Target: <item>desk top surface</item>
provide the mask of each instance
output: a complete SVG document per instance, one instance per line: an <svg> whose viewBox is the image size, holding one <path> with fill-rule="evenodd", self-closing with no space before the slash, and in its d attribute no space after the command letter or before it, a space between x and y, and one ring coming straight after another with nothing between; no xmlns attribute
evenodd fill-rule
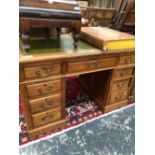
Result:
<svg viewBox="0 0 155 155"><path fill-rule="evenodd" d="M40 38L34 39L33 37L30 41L30 44L31 48L29 52L25 52L22 47L22 43L20 41L20 50L19 59L20 63L25 63L29 62L47 60L69 58L74 58L84 56L88 56L103 55L120 53L122 51L115 51L107 52L97 48L84 41L80 40L78 44L79 44L77 49L74 49L73 42L73 40L71 36L67 34L63 35L61 35L60 39L51 38L51 41L48 43L47 44L44 38ZM129 50L124 51L127 52L133 52L134 50L135 49L131 50L131 49ZM123 50L122 52L124 52Z"/></svg>

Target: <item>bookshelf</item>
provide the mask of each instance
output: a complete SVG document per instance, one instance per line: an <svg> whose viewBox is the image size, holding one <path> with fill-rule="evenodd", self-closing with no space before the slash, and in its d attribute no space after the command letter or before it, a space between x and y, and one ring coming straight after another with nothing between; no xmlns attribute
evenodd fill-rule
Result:
<svg viewBox="0 0 155 155"><path fill-rule="evenodd" d="M107 26L111 23L113 18L117 12L119 10L123 0L81 0L77 1L79 2L81 10L83 17L88 19L90 21L95 20L96 24L99 25L103 26Z"/></svg>

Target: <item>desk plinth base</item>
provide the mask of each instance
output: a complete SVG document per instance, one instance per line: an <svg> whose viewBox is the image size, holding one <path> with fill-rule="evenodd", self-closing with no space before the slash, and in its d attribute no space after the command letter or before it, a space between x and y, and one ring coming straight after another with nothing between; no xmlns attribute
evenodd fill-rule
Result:
<svg viewBox="0 0 155 155"><path fill-rule="evenodd" d="M66 119L64 119L54 122L51 123L40 127L34 129L28 130L28 135L30 139L42 134L53 130L56 129L64 127L66 125L67 121Z"/></svg>

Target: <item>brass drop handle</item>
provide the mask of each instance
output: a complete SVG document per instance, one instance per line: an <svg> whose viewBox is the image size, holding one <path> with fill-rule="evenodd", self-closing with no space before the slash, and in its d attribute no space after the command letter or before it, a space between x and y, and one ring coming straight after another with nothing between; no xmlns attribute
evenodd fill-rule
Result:
<svg viewBox="0 0 155 155"><path fill-rule="evenodd" d="M123 82L119 83L117 85L118 89L119 88L123 87L125 83Z"/></svg>
<svg viewBox="0 0 155 155"><path fill-rule="evenodd" d="M46 83L42 86L47 87L47 91L51 91L53 88L53 86L48 86L48 88Z"/></svg>
<svg viewBox="0 0 155 155"><path fill-rule="evenodd" d="M53 86L50 86L46 89L49 91L51 91L53 88Z"/></svg>
<svg viewBox="0 0 155 155"><path fill-rule="evenodd" d="M121 88L121 84L119 82L117 85L117 88Z"/></svg>
<svg viewBox="0 0 155 155"><path fill-rule="evenodd" d="M122 70L124 71L120 72L120 76L122 77L126 75L130 75L129 74L128 70Z"/></svg>
<svg viewBox="0 0 155 155"><path fill-rule="evenodd" d="M129 73L126 69L125 74L128 75L129 75Z"/></svg>
<svg viewBox="0 0 155 155"><path fill-rule="evenodd" d="M128 64L129 63L128 59L125 59L125 63Z"/></svg>
<svg viewBox="0 0 155 155"><path fill-rule="evenodd" d="M46 70L47 74L51 74L53 70L52 69L48 69Z"/></svg>
<svg viewBox="0 0 155 155"><path fill-rule="evenodd" d="M40 119L43 121L48 121L46 120L52 119L53 115L52 115L47 112L45 116Z"/></svg>
<svg viewBox="0 0 155 155"><path fill-rule="evenodd" d="M99 67L100 66L98 62L94 61L96 62L92 62L93 65L95 65L95 67Z"/></svg>
<svg viewBox="0 0 155 155"><path fill-rule="evenodd" d="M123 77L125 73L123 70L121 73L120 71L120 76Z"/></svg>
<svg viewBox="0 0 155 155"><path fill-rule="evenodd" d="M129 60L131 63L134 62L133 57L130 57Z"/></svg>
<svg viewBox="0 0 155 155"><path fill-rule="evenodd" d="M55 67L56 66L44 66L43 69L47 74L51 74L52 72Z"/></svg>
<svg viewBox="0 0 155 155"><path fill-rule="evenodd" d="M45 99L46 105L46 107L50 107L53 103L53 100L49 101L47 100L49 99Z"/></svg>
<svg viewBox="0 0 155 155"><path fill-rule="evenodd" d="M43 90L41 89L37 89L37 91L39 94L43 94Z"/></svg>
<svg viewBox="0 0 155 155"><path fill-rule="evenodd" d="M115 99L116 101L121 100L123 96L116 96Z"/></svg>
<svg viewBox="0 0 155 155"><path fill-rule="evenodd" d="M47 72L51 72L52 70L53 69L48 69Z"/></svg>
<svg viewBox="0 0 155 155"><path fill-rule="evenodd" d="M40 77L41 76L41 72L39 71L34 72L36 73L36 75Z"/></svg>
<svg viewBox="0 0 155 155"><path fill-rule="evenodd" d="M118 101L118 97L115 97L115 100Z"/></svg>
<svg viewBox="0 0 155 155"><path fill-rule="evenodd" d="M53 101L48 101L46 98L45 101L47 103L41 103L39 104L39 108L43 109L51 107L51 106L53 103Z"/></svg>
<svg viewBox="0 0 155 155"><path fill-rule="evenodd" d="M44 109L45 107L44 103L40 103L39 106L39 108Z"/></svg>
<svg viewBox="0 0 155 155"><path fill-rule="evenodd" d="M91 68L91 64L90 63L86 63L88 64L85 64L87 68Z"/></svg>

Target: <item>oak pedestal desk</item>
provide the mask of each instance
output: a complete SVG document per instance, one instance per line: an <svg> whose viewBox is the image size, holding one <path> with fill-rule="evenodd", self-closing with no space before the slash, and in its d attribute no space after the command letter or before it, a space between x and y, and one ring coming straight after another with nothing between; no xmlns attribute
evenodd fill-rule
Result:
<svg viewBox="0 0 155 155"><path fill-rule="evenodd" d="M135 54L134 49L118 51L110 51L106 52L102 50L96 48L87 43L80 40L78 48L75 50L73 46L70 42L74 40L68 35L62 35L59 41L59 44L56 40L52 40L53 48L47 46L47 47L42 48L40 42L43 40L31 40L32 47L31 51L27 52L21 50L20 53L19 64L20 62L20 93L24 110L24 114L27 126L28 134L30 138L57 128L63 127L67 121L65 115L65 110L66 78L75 75L79 75L79 77L83 86L87 92L101 108L103 112L108 112L121 107L127 105L129 101L134 99L134 64L135 60L134 56Z"/></svg>

